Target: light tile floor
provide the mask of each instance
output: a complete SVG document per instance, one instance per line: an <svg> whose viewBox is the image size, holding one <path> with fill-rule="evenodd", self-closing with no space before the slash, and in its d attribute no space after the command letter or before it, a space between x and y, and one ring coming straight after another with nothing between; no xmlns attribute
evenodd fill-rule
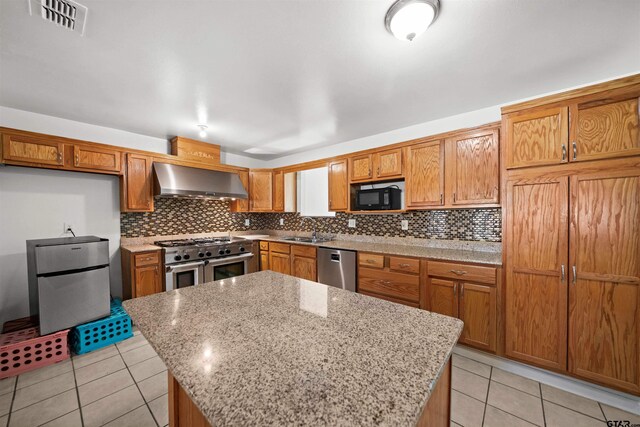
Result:
<svg viewBox="0 0 640 427"><path fill-rule="evenodd" d="M607 427L606 420L629 420L631 425L640 423L640 416L628 413L601 403L498 369L471 359L454 354L453 359L452 384L452 406L451 425L466 427L536 426L557 427L576 426L587 427L594 426Z"/></svg>
<svg viewBox="0 0 640 427"><path fill-rule="evenodd" d="M168 422L167 369L143 336L136 330L134 337L115 345L13 378L0 380L0 427L63 426L107 426L164 427ZM573 425L586 426L606 426L606 420L629 420L631 424L640 424L640 416L630 414L597 402L521 377L462 356L453 355L451 426L473 427L478 426L530 426L534 425L551 427Z"/></svg>

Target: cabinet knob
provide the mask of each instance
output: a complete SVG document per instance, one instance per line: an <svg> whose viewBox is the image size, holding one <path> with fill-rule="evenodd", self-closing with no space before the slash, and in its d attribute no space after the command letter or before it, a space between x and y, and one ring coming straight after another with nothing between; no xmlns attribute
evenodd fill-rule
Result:
<svg viewBox="0 0 640 427"><path fill-rule="evenodd" d="M565 146L564 142L561 146L562 152L562 161L566 160L567 154L566 144Z"/></svg>
<svg viewBox="0 0 640 427"><path fill-rule="evenodd" d="M575 141L572 142L573 160L577 160L577 145Z"/></svg>
<svg viewBox="0 0 640 427"><path fill-rule="evenodd" d="M75 159L75 165L78 166L79 164L79 156L80 155L76 154Z"/></svg>
<svg viewBox="0 0 640 427"><path fill-rule="evenodd" d="M59 151L57 155L57 160L59 164L62 164L63 160L63 156L61 151Z"/></svg>

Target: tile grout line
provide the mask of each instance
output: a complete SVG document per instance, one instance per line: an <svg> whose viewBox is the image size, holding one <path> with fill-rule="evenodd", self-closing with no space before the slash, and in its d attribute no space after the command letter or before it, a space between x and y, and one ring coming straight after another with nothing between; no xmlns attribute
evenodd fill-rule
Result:
<svg viewBox="0 0 640 427"><path fill-rule="evenodd" d="M138 382L133 376L128 366L125 361L125 366L129 373L131 377L143 400L143 401L151 415L156 425L160 427L160 425L149 405L144 395L140 389L138 383ZM122 358L122 353L121 353L119 348L116 346L118 353L119 353L121 358ZM145 340L146 342L146 337ZM124 358L123 361L124 363Z"/></svg>
<svg viewBox="0 0 640 427"><path fill-rule="evenodd" d="M560 407L571 411L590 418L601 422L605 422L605 424L607 420L606 417L603 412L603 415L605 419L604 420L600 419L597 418L591 415L587 414L566 406L563 404L542 398L543 402L545 402L545 401ZM600 406L600 402L596 401L592 401L594 402ZM600 408L602 412L602 408L600 407ZM577 396L580 397L582 396Z"/></svg>
<svg viewBox="0 0 640 427"><path fill-rule="evenodd" d="M77 401L78 405L78 408L80 416L81 425L84 426L84 419L83 414L82 407L79 395L79 387L77 383L77 381L75 369L75 365L73 360L72 358L71 362L75 388Z"/></svg>
<svg viewBox="0 0 640 427"><path fill-rule="evenodd" d="M607 420L608 422L608 418L604 412L604 410L602 406L602 403L601 402L597 402L601 412L606 422Z"/></svg>
<svg viewBox="0 0 640 427"><path fill-rule="evenodd" d="M489 379L489 378L478 374L474 372L469 370L452 364L452 367L458 369L460 369L468 373L470 373L485 379ZM493 367L489 365L485 365L489 367L489 368L493 368Z"/></svg>
<svg viewBox="0 0 640 427"><path fill-rule="evenodd" d="M16 392L17 394L17 388L18 376L16 376L14 384L13 393L10 406L9 407L9 411L7 419L7 427L10 425L12 412L13 412L13 406L15 398Z"/></svg>
<svg viewBox="0 0 640 427"><path fill-rule="evenodd" d="M497 407L493 405L487 404L488 407L491 407L499 411L518 419L534 426L541 427L536 424L528 420L516 415L509 412L501 408Z"/></svg>
<svg viewBox="0 0 640 427"><path fill-rule="evenodd" d="M483 410L482 422L481 425L484 426L485 422L487 406L488 406L488 398L492 380L493 367L490 367L489 381L488 382L487 390L485 398L485 402Z"/></svg>
<svg viewBox="0 0 640 427"><path fill-rule="evenodd" d="M540 399L542 412L543 418L543 423L545 427L546 427L547 423L546 422L546 415L545 411L544 402L541 385L542 385L539 381L538 383L540 394Z"/></svg>

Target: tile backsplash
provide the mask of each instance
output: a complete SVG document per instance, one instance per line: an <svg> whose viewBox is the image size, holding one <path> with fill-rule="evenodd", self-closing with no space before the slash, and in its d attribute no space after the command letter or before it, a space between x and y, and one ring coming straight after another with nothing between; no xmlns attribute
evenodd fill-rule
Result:
<svg viewBox="0 0 640 427"><path fill-rule="evenodd" d="M230 231L265 230L311 231L315 222L318 233L339 234L352 234L394 237L408 237L434 239L501 242L501 208L418 211L400 214L389 214L367 215L338 213L333 217L304 220L296 213L233 213L229 211L229 202L213 200L171 199L156 198L155 203L155 211L150 213L121 213L121 236L126 237L137 237ZM401 230L401 220L409 220L409 230ZM348 219L356 219L356 228L348 228ZM244 226L246 218L250 220L250 226ZM280 225L280 219L284 219L284 225Z"/></svg>

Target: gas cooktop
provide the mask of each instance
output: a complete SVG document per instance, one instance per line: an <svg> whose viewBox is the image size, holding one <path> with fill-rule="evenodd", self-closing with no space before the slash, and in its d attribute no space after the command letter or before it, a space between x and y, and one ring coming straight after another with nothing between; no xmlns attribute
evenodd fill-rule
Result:
<svg viewBox="0 0 640 427"><path fill-rule="evenodd" d="M238 242L246 241L246 239L235 237L224 236L222 237L199 238L187 239L167 240L154 242L155 245L162 247L177 247L200 246L210 246L221 245Z"/></svg>

